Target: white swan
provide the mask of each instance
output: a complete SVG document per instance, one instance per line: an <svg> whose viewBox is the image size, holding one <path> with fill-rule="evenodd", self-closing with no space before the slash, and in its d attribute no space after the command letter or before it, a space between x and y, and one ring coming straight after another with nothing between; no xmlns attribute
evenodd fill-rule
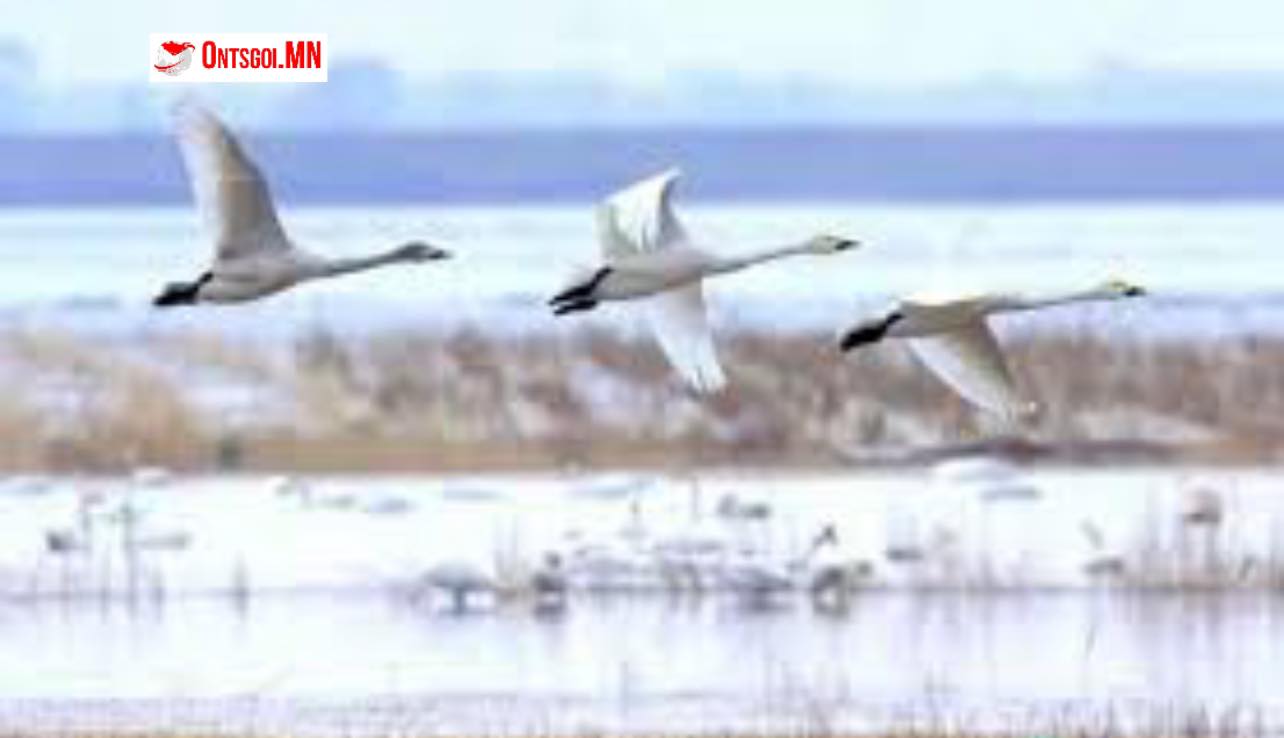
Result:
<svg viewBox="0 0 1284 738"><path fill-rule="evenodd" d="M161 307L202 303L236 303L261 298L309 280L335 276L402 262L418 262L446 258L447 251L421 242L411 242L388 252L360 258L324 258L295 247L279 223L267 184L258 169L223 123L213 113L190 103L176 109L175 126L182 158L205 226L214 239L215 257L212 267L191 283L170 283L152 303Z"/></svg>
<svg viewBox="0 0 1284 738"><path fill-rule="evenodd" d="M442 591L450 596L453 609L457 614L467 611L470 601L470 594L497 594L500 588L499 581L490 567L482 563L462 558L451 558L436 563L429 567L417 583L416 597L429 596L435 591Z"/></svg>
<svg viewBox="0 0 1284 738"><path fill-rule="evenodd" d="M694 245L674 213L669 199L680 172L669 170L614 193L598 207L598 235L603 254L603 265L577 275L573 282L549 301L556 315L594 309L601 301L619 301L646 298L651 328L671 364L695 391L715 392L725 385L725 376L715 353L705 310L701 283L704 278L735 271L769 260L800 254L831 254L858 246L855 240L822 234L802 242L766 249L744 256L717 256Z"/></svg>
<svg viewBox="0 0 1284 738"><path fill-rule="evenodd" d="M544 554L542 561L530 575L530 587L536 599L536 606L543 609L557 608L564 605L569 587L569 580L561 553L550 551Z"/></svg>
<svg viewBox="0 0 1284 738"><path fill-rule="evenodd" d="M792 590L795 586L795 582L787 563L770 560L757 551L740 553L725 565L721 573L722 584L730 590L748 598L752 602L758 604L775 594Z"/></svg>
<svg viewBox="0 0 1284 738"><path fill-rule="evenodd" d="M810 547L800 562L807 575L807 589L814 601L840 604L859 581L873 574L872 565L855 557L841 548L836 525L826 523L813 540Z"/></svg>
<svg viewBox="0 0 1284 738"><path fill-rule="evenodd" d="M1120 280L1112 280L1091 289L1047 296L1028 296L1001 294L986 294L966 296L905 298L878 317L857 324L842 335L840 345L844 352L891 337L910 339L910 346L926 366L963 397L977 406L1008 417L1027 418L1039 412L1037 404L1023 399L1018 392L997 341L987 322L989 316L996 313L1022 311L1074 302L1123 299L1145 295L1145 289Z"/></svg>

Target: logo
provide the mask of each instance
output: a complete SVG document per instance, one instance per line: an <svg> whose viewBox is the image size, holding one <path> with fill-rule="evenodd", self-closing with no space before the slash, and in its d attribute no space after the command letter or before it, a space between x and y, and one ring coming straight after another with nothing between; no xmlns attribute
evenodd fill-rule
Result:
<svg viewBox="0 0 1284 738"><path fill-rule="evenodd" d="M303 33L192 33L167 32L150 34L148 40L151 69L147 72L149 81L155 83L313 83L326 81L329 51L327 34Z"/></svg>
<svg viewBox="0 0 1284 738"><path fill-rule="evenodd" d="M176 76L183 72L191 65L195 48L194 44L186 42L165 41L159 45L154 68L161 73L172 76Z"/></svg>

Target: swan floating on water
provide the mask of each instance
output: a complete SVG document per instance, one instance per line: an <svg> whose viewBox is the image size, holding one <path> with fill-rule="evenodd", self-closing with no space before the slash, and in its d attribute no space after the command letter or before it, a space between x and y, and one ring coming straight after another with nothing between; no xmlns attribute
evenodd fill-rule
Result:
<svg viewBox="0 0 1284 738"><path fill-rule="evenodd" d="M421 262L448 258L447 251L422 242L411 242L384 253L355 258L327 258L299 249L287 236L278 219L266 181L230 131L213 113L199 106L187 103L176 110L176 129L181 155L193 188L196 205L215 244L215 258L211 267L192 282L170 283L152 304L161 307L206 303L236 303L262 298L308 281L402 263Z"/></svg>
<svg viewBox="0 0 1284 738"><path fill-rule="evenodd" d="M806 574L806 588L814 603L821 606L843 606L857 584L862 580L871 577L873 572L870 562L859 560L842 550L836 525L825 524L813 540L809 549L800 562Z"/></svg>
<svg viewBox="0 0 1284 738"><path fill-rule="evenodd" d="M742 256L719 256L695 245L671 207L671 192L681 173L674 168L625 188L608 197L598 208L598 236L603 254L603 264L580 274L548 302L556 315L591 310L601 302L645 299L651 329L670 363L694 391L709 393L719 391L727 382L715 352L704 303L702 284L704 278L736 271L764 262L793 255L839 253L859 246L856 240L821 234L800 243L778 246Z"/></svg>
<svg viewBox="0 0 1284 738"><path fill-rule="evenodd" d="M534 595L537 609L559 609L565 606L569 585L568 577L561 554L550 550L544 556L540 564L532 573L530 579L530 587Z"/></svg>
<svg viewBox="0 0 1284 738"><path fill-rule="evenodd" d="M1016 387L996 338L988 323L989 316L997 313L1023 311L1076 302L1114 300L1137 297L1147 294L1143 288L1121 280L1111 280L1090 289L1048 296L1031 296L993 293L944 297L926 296L904 298L881 315L864 321L847 330L840 339L841 350L849 351L890 338L907 338L911 348L924 364L963 398L981 408L1009 418L1026 419L1034 417L1040 411L1037 403L1023 399Z"/></svg>
<svg viewBox="0 0 1284 738"><path fill-rule="evenodd" d="M759 606L768 605L774 596L790 592L795 589L796 584L793 574L787 562L777 561L756 552L745 552L730 561L722 568L721 577L723 586L741 595L748 604Z"/></svg>
<svg viewBox="0 0 1284 738"><path fill-rule="evenodd" d="M434 592L443 592L449 596L452 611L461 614L468 611L471 605L478 604L473 601L473 595L486 595L495 596L500 588L498 579L490 568L478 562L460 558L452 558L440 561L429 567L418 581L415 594L416 598L431 597Z"/></svg>

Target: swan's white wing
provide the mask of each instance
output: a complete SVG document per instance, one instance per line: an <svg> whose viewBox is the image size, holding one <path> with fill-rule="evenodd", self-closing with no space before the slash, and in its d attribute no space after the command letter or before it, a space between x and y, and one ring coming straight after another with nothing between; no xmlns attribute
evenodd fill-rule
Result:
<svg viewBox="0 0 1284 738"><path fill-rule="evenodd" d="M726 380L716 354L706 312L700 283L696 282L680 288L666 291L648 298L646 307L653 332L670 363L692 389L702 393L713 393L725 386Z"/></svg>
<svg viewBox="0 0 1284 738"><path fill-rule="evenodd" d="M607 263L634 255L666 249L673 245L686 242L686 233L673 211L670 201L673 186L681 176L679 170L671 169L618 191L603 201L597 211L599 237Z"/></svg>
<svg viewBox="0 0 1284 738"><path fill-rule="evenodd" d="M926 365L964 398L981 407L999 414L1013 416L1021 414L1027 406L1018 393L996 338L984 320L978 320L965 327L954 331L909 339L910 346Z"/></svg>
<svg viewBox="0 0 1284 738"><path fill-rule="evenodd" d="M288 249L288 244L276 214L267 185L256 165L251 161L233 135L213 113L197 105L187 104L175 109L175 127L182 157L192 186L197 207L206 226L215 239L217 259L233 259L265 251Z"/></svg>

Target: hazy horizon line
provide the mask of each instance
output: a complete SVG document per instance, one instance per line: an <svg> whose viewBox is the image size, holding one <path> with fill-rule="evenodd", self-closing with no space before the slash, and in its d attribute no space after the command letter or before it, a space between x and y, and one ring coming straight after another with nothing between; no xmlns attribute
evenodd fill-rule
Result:
<svg viewBox="0 0 1284 738"><path fill-rule="evenodd" d="M1271 200L1284 198L1284 124L1259 127L1042 127L722 128L592 129L386 134L353 132L247 133L244 144L261 164L278 195L300 202L544 202L595 198L625 183L673 166L683 166L690 175L684 188L705 199L738 200L846 201ZM189 188L171 137L157 132L86 136L0 136L0 204L186 202Z"/></svg>

